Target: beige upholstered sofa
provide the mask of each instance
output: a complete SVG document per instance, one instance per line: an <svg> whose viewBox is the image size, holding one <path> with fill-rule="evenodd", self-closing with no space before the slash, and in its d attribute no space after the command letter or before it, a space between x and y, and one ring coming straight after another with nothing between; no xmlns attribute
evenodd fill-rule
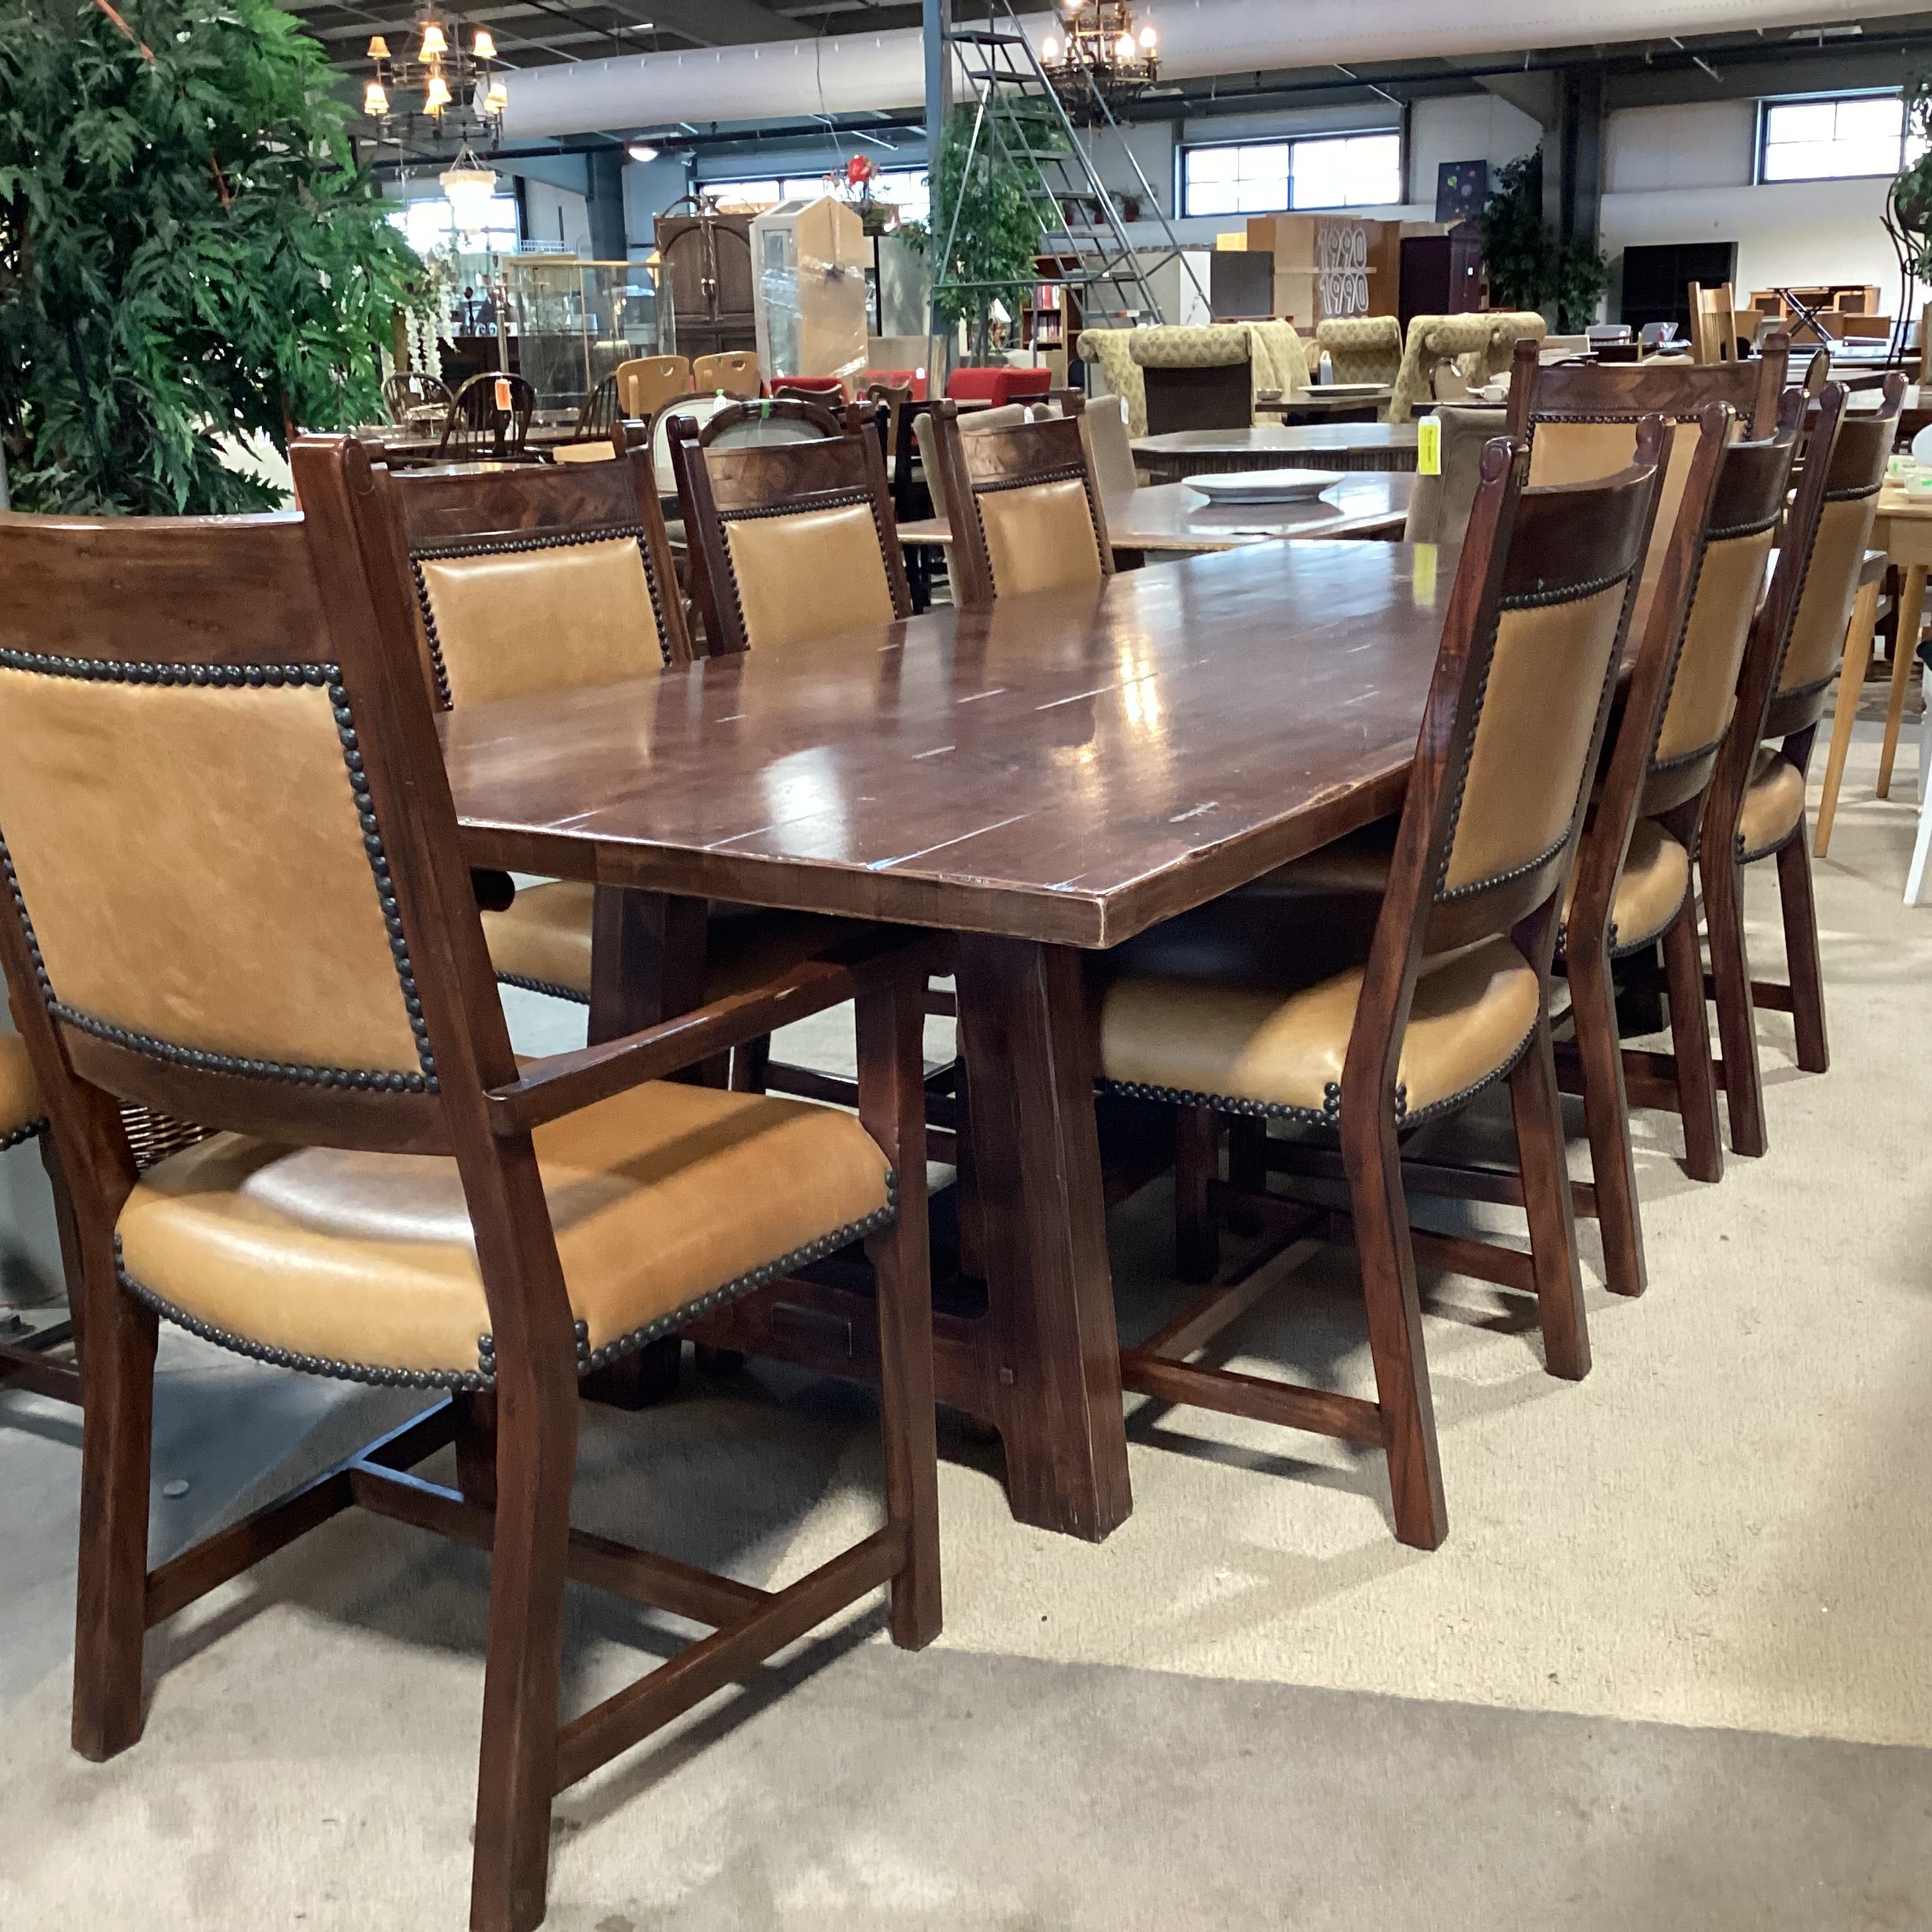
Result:
<svg viewBox="0 0 1932 1932"><path fill-rule="evenodd" d="M1414 405L1433 399L1433 370L1443 361L1454 361L1466 383L1474 388L1494 380L1508 370L1516 342L1526 339L1541 343L1547 331L1544 318L1534 313L1492 311L1449 316L1412 316L1402 361L1385 415L1391 423L1406 423Z"/></svg>
<svg viewBox="0 0 1932 1932"><path fill-rule="evenodd" d="M1324 351L1329 355L1333 380L1337 382L1393 384L1401 365L1403 347L1402 328L1397 316L1384 315L1334 318L1318 322L1315 332L1316 360Z"/></svg>
<svg viewBox="0 0 1932 1932"><path fill-rule="evenodd" d="M1147 434L1144 388L1140 368L1131 358L1129 346L1136 330L1088 328L1076 338L1076 351L1080 358L1101 373L1101 392L1118 395L1126 402L1129 432L1135 437Z"/></svg>

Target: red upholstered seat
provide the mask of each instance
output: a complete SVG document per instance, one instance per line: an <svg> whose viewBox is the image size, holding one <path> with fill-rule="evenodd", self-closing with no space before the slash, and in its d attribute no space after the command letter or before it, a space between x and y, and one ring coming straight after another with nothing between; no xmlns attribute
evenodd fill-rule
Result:
<svg viewBox="0 0 1932 1932"><path fill-rule="evenodd" d="M948 380L946 397L957 401L985 402L996 406L1048 393L1051 387L1051 372L1046 369L994 368L963 368L954 371Z"/></svg>

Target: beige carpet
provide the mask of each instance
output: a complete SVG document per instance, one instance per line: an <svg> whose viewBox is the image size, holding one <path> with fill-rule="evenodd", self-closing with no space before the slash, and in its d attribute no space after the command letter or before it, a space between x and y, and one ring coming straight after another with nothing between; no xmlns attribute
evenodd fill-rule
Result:
<svg viewBox="0 0 1932 1932"><path fill-rule="evenodd" d="M890 1651L870 1612L561 1800L551 1923L590 1932L711 1926L1878 1926L1932 1924L1932 913L1898 901L1913 826L1910 741L1898 801L1871 800L1875 747L1861 731L1833 856L1818 869L1834 1066L1823 1078L1795 1071L1787 1020L1762 1018L1772 1151L1705 1188L1681 1176L1674 1120L1639 1121L1651 1290L1634 1304L1590 1290L1594 1370L1578 1387L1548 1379L1522 1301L1462 1279L1432 1282L1428 1335L1451 1523L1447 1546L1425 1556L1392 1541L1380 1462L1320 1440L1138 1403L1129 1417L1135 1515L1097 1549L1015 1526L996 1480L997 1450L945 1432L945 1636L917 1660ZM464 1923L486 1565L408 1530L356 1517L337 1523L152 1638L152 1705L144 1743L106 1768L68 1754L64 1668L0 1718L0 1927L440 1927ZM638 1417L598 1417L587 1437L578 1520L763 1581L796 1575L874 1519L878 1462L867 1397L781 1371L755 1371ZM1300 1275L1238 1332L1239 1360L1361 1392L1369 1384L1346 1256ZM1124 1327L1144 1327L1168 1305L1166 1192L1151 1189L1112 1227ZM623 1679L633 1642L667 1637L631 1610L587 1595L574 1606L569 1699L579 1706ZM396 1398L347 1391L269 1489L388 1420ZM1778 970L1769 867L1750 882L1758 968ZM1441 1836L1433 1799L1459 1794L1464 1824Z"/></svg>

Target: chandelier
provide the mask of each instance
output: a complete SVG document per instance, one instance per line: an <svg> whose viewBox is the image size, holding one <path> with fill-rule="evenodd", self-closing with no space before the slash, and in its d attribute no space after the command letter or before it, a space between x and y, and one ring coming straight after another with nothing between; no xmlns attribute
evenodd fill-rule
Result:
<svg viewBox="0 0 1932 1932"><path fill-rule="evenodd" d="M1048 34L1039 44L1042 71L1073 120L1089 124L1110 118L1113 108L1144 93L1158 79L1157 34L1151 24L1136 29L1128 0L1058 0L1063 39Z"/></svg>
<svg viewBox="0 0 1932 1932"><path fill-rule="evenodd" d="M417 43L413 53L393 56L384 35L372 37L366 51L376 70L364 88L363 112L380 124L379 140L400 144L410 136L452 138L466 148L475 140L493 146L500 138L507 92L497 66L498 55L490 30L478 26L465 46L459 29L446 27L426 6L417 20Z"/></svg>

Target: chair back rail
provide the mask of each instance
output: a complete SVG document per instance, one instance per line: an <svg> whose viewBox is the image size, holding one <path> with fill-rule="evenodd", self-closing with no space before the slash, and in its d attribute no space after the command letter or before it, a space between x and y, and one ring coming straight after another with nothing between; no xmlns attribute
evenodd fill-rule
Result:
<svg viewBox="0 0 1932 1932"><path fill-rule="evenodd" d="M848 404L838 416L815 402L786 399L732 405L700 427L681 418L670 423L670 443L688 541L702 567L694 572L711 652L768 647L910 616L912 604L871 404ZM818 432L802 441L735 444L735 430L790 423Z"/></svg>
<svg viewBox="0 0 1932 1932"><path fill-rule="evenodd" d="M1068 391L1060 396L1061 413L963 435L957 406L948 400L936 405L930 416L938 500L943 500L953 528L956 597L964 609L987 609L998 595L1100 581L1114 571L1103 505L1081 421L1084 398Z"/></svg>
<svg viewBox="0 0 1932 1932"><path fill-rule="evenodd" d="M541 691L616 682L691 661L690 642L644 425L623 423L601 461L525 466L485 474L376 470L373 488L396 530L399 571L413 593L417 645L429 687L441 709Z"/></svg>
<svg viewBox="0 0 1932 1932"><path fill-rule="evenodd" d="M573 432L578 441L607 436L620 419L617 379L614 372L594 385L581 407Z"/></svg>
<svg viewBox="0 0 1932 1932"><path fill-rule="evenodd" d="M397 372L385 378L383 386L384 402L392 421L399 425L407 425L413 414L435 409L446 416L452 399L448 387L437 377L421 372Z"/></svg>
<svg viewBox="0 0 1932 1932"><path fill-rule="evenodd" d="M1402 1110L1396 1091L1398 1061L1422 958L1507 934L1546 976L1556 945L1556 915L1575 847L1662 477L1663 424L1642 425L1632 466L1601 483L1527 488L1528 452L1506 437L1488 448L1458 568L1344 1068L1341 1100L1345 1160L1364 1162L1373 1151L1350 1144L1361 1133L1392 1140Z"/></svg>

